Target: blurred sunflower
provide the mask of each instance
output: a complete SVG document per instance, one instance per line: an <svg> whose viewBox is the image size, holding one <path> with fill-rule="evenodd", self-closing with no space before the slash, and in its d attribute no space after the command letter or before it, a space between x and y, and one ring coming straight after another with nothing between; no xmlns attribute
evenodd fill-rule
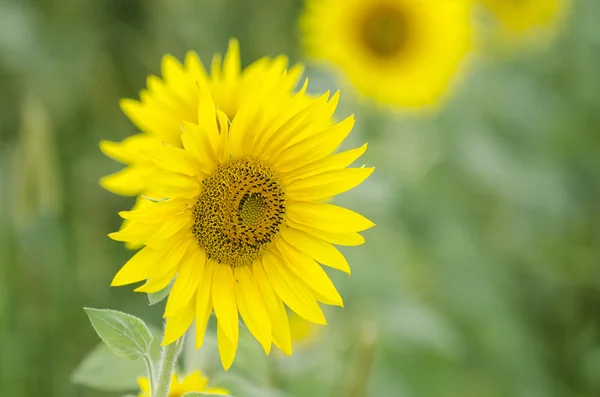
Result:
<svg viewBox="0 0 600 397"><path fill-rule="evenodd" d="M477 0L482 4L487 7L492 14L499 20L508 33L518 36L542 29L553 30L560 19L567 12L569 0L521 0L517 1L499 0Z"/></svg>
<svg viewBox="0 0 600 397"><path fill-rule="evenodd" d="M175 278L166 306L166 327L163 345L175 342L196 320L197 348L202 345L209 316L214 309L217 320L217 338L224 369L231 367L237 349L239 328L238 313L249 330L269 354L272 342L287 354L292 354L289 324L284 304L307 320L321 324L326 322L318 302L342 306L342 298L319 263L349 273L349 266L342 254L332 245L359 245L365 240L357 233L372 227L373 223L355 212L324 202L360 184L373 172L372 168L345 168L365 152L366 146L332 155L354 126L353 116L333 125L331 119L337 106L339 94L310 98L306 96L307 81L298 93L290 95L290 78L288 73L262 75L263 80L240 102L233 120L219 108L205 79L193 84L202 100L198 103L196 123L183 121L181 138L182 147L168 144L139 146L139 156L154 164L155 172L145 177L145 188L155 193L160 200L146 204L143 208L119 213L130 222L128 226L109 236L118 241L143 243L144 247L131 258L115 276L112 285L117 286L148 280L135 291L150 293L162 290Z"/></svg>
<svg viewBox="0 0 600 397"><path fill-rule="evenodd" d="M300 22L305 48L310 57L332 63L342 70L360 93L373 98L379 103L415 108L436 104L449 88L472 45L471 0L306 0L306 8Z"/></svg>
<svg viewBox="0 0 600 397"><path fill-rule="evenodd" d="M109 157L128 166L117 173L102 178L100 182L104 188L116 194L128 196L138 196L133 209L140 209L149 202L144 197L156 197L156 193L147 189L146 179L157 171L156 165L141 153L147 149L167 144L176 147L182 147L181 136L181 122L197 123L198 103L204 99L199 96L196 82L201 81L206 85L215 104L231 121L235 118L240 104L266 81L276 76L281 76L288 65L288 60L284 55L273 59L265 58L259 59L242 71L241 67L239 45L233 38L229 43L229 48L223 60L221 54L217 54L213 57L210 74L207 73L197 54L189 51L183 65L171 55L165 55L162 60L161 68L163 79L156 76L149 76L147 80L147 88L140 93L140 101L124 98L120 103L121 109L142 132L120 142L102 141L100 145L102 151ZM304 69L300 64L287 70L287 77L282 84L290 91L295 87ZM131 242L127 244L129 248L139 248L142 242ZM123 227L128 226L125 220Z"/></svg>
<svg viewBox="0 0 600 397"><path fill-rule="evenodd" d="M290 324L291 338L293 345L305 347L309 346L315 343L321 332L320 326L306 320L294 313L291 313L289 319Z"/></svg>
<svg viewBox="0 0 600 397"><path fill-rule="evenodd" d="M223 388L211 387L207 387L209 381L208 377L202 375L198 370L186 376L183 380L180 381L177 374L173 374L171 381L171 384L168 397L180 397L189 392L200 392L219 395L228 395L229 391ZM140 388L140 392L138 397L151 397L150 388L150 384L149 379L141 376L138 380L138 384Z"/></svg>

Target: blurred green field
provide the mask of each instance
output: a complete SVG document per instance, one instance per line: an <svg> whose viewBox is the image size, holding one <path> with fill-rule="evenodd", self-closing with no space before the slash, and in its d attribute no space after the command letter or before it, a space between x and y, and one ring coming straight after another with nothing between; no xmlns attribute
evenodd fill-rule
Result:
<svg viewBox="0 0 600 397"><path fill-rule="evenodd" d="M576 0L565 30L550 46L529 45L509 52L488 48L471 62L470 72L444 108L436 114L409 117L377 110L354 98L351 90L343 87L339 116L356 113L357 125L346 145L370 144L363 161L377 170L369 180L337 201L366 215L378 225L365 233L367 244L343 250L353 269L352 276L330 273L345 301L345 308L328 309L328 326L312 346L299 347L291 358L266 357L251 346L239 352L230 374L249 382L238 397L260 396L495 397L591 397L600 395L600 24L600 3L595 0ZM196 50L207 64L215 51L225 52L228 38L239 37L244 65L262 56L289 55L293 61L302 61L296 22L303 3L299 0L208 0L182 1L100 0L88 2L69 0L0 0L0 396L25 397L118 396L71 384L70 375L87 352L99 342L81 307L105 307L133 313L160 328L163 305L148 306L146 296L127 287L109 288L110 280L131 253L105 235L121 225L117 212L131 206L133 199L114 196L99 187L98 178L121 168L97 149L100 139L121 140L136 131L117 106L121 97L136 98L148 74L160 74L160 56L170 52L181 60L187 50ZM330 72L309 66L310 92L318 93L340 85ZM204 368L216 381L224 376L216 358L203 354ZM187 366L199 361L197 353L187 353ZM360 391L362 378L368 378L365 392Z"/></svg>

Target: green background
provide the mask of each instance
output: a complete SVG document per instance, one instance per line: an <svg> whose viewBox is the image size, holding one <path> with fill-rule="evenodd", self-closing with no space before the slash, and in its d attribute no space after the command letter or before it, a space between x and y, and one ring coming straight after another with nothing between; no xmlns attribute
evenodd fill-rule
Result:
<svg viewBox="0 0 600 397"><path fill-rule="evenodd" d="M294 356L265 358L252 340L244 340L230 374L224 375L215 356L214 341L200 352L186 352L186 366L202 365L215 382L229 385L239 396L518 397L600 396L600 24L600 4L595 0L577 0L564 30L551 45L524 44L509 52L484 39L461 84L438 113L415 116L388 112L355 99L351 89L343 87L339 117L356 112L358 122L347 147L369 141L369 149L361 161L377 170L363 185L335 200L368 216L378 225L365 233L367 244L343 250L352 265L352 277L331 273L347 307L328 309L328 326L313 346L297 346ZM100 139L120 140L136 131L117 106L120 97L136 98L148 74L159 74L161 55L170 52L181 60L188 49L196 50L207 64L215 51L224 51L229 37L239 37L244 65L264 55L288 54L294 61L302 61L295 21L302 7L300 0L168 0L156 1L126 0L4 0L0 2L0 396L25 397L117 396L70 383L70 375L98 339L81 307L106 307L130 312L159 327L163 304L149 307L145 296L128 287L109 288L110 280L131 253L105 236L119 227L118 211L130 207L133 199L114 196L98 187L98 178L121 168L98 151ZM310 91L316 93L340 86L331 72L310 67ZM108 374L106 384L133 381Z"/></svg>

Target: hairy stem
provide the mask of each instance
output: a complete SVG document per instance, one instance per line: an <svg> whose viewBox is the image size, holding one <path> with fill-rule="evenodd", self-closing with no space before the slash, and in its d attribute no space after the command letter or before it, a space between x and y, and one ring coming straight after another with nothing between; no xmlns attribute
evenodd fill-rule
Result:
<svg viewBox="0 0 600 397"><path fill-rule="evenodd" d="M156 388L151 397L167 397L170 389L170 384L173 372L174 372L178 357L181 351L183 344L184 337L182 336L180 339L162 348L161 357L161 363L158 376Z"/></svg>

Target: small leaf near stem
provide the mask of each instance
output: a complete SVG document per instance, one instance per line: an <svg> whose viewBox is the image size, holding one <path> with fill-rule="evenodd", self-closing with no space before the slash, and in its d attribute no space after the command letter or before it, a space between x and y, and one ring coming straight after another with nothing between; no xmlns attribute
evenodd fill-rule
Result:
<svg viewBox="0 0 600 397"><path fill-rule="evenodd" d="M141 356L145 356L149 355L153 337L152 333L143 321L138 318L122 312L105 309L100 309L84 308L95 330L104 343L116 354L126 359L135 360Z"/></svg>

